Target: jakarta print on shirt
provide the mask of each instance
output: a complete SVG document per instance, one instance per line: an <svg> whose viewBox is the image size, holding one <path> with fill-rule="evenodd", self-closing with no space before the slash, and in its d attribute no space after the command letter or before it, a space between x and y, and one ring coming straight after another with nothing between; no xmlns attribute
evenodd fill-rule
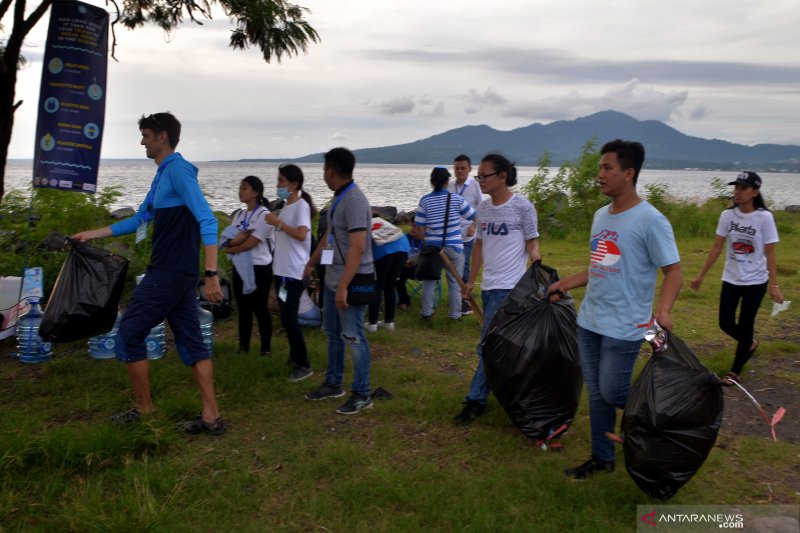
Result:
<svg viewBox="0 0 800 533"><path fill-rule="evenodd" d="M643 340L643 329L637 325L650 322L658 268L676 263L680 260L670 223L662 214L645 200L620 214L609 214L609 205L599 209L595 214L591 232L589 273L586 293L578 314L578 325L599 334L622 340Z"/></svg>
<svg viewBox="0 0 800 533"><path fill-rule="evenodd" d="M726 260L722 280L735 285L754 285L766 283L769 277L764 250L765 245L779 242L777 230L772 213L764 209L759 209L749 213L742 213L738 207L726 210L721 213L715 235L726 238Z"/></svg>

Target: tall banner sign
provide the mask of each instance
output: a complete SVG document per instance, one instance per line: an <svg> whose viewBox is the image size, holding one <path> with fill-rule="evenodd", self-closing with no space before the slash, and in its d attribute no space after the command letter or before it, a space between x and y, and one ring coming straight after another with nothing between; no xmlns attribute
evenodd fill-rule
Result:
<svg viewBox="0 0 800 533"><path fill-rule="evenodd" d="M52 5L41 80L33 174L33 186L94 193L96 189L105 113L109 15L105 10L82 2L66 0L56 0Z"/></svg>

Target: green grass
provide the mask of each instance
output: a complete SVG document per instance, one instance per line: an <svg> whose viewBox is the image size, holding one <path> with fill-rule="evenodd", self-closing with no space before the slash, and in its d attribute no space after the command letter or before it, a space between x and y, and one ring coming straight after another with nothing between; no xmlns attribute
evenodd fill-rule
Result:
<svg viewBox="0 0 800 533"><path fill-rule="evenodd" d="M118 362L90 360L82 344L60 346L52 363L28 366L10 360L11 340L0 346L0 531L467 531L624 531L636 528L636 504L652 504L625 473L621 455L617 472L581 482L569 481L561 471L584 460L589 454L589 425L585 393L562 452L541 452L522 436L492 397L487 415L467 429L452 424L475 368L479 328L474 316L452 324L440 309L432 324L420 324L418 303L398 317L396 331L371 334L373 387L382 386L395 398L376 402L374 409L349 418L334 414L340 400L308 402L301 395L320 381L325 367L325 340L319 329L305 332L316 376L297 385L285 382L287 343L282 332L274 337L272 358L237 355L234 320L215 325L215 370L219 403L231 430L221 438L182 436L175 423L196 414L199 404L191 375L173 352L150 366L158 413L133 428L119 428L107 422L110 414L128 407L132 396L125 371ZM797 467L800 445L769 440L766 425L763 437L737 437L723 433L703 468L669 503L676 504L799 502ZM704 259L712 238L679 238L685 285L674 311L675 328L712 371L722 372L729 366L733 344L715 325L721 260L697 293L687 287ZM796 307L771 319L767 301L756 319L762 361L796 361L799 345L780 334L798 324ZM567 276L586 265L586 239L543 240L543 260ZM797 299L800 231L784 231L778 251L782 289L786 299ZM797 394L797 371L783 366L771 374ZM779 213L780 223L790 230L800 227L799 217Z"/></svg>

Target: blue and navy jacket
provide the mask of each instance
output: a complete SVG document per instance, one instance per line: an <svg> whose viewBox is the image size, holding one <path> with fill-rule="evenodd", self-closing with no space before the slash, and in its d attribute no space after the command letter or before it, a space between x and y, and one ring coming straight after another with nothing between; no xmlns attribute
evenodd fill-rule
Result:
<svg viewBox="0 0 800 533"><path fill-rule="evenodd" d="M161 270L197 275L199 268L199 250L201 237L204 245L217 245L218 224L200 188L198 180L198 168L184 159L179 153L175 152L164 159L159 166L147 196L135 215L111 226L112 234L116 236L133 233L141 223L153 221L152 246L150 266Z"/></svg>

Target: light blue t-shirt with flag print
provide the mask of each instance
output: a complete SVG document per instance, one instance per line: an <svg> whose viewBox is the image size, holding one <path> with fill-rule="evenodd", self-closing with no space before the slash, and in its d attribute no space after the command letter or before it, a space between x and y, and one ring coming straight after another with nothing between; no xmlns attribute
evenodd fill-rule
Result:
<svg viewBox="0 0 800 533"><path fill-rule="evenodd" d="M465 199L457 194L451 194L447 211L448 194L446 190L430 192L421 198L415 217L415 225L425 228L424 244L429 245L442 246L443 233L447 233L443 245L452 247L459 251L463 250L461 231L462 220L469 221L475 219L475 211ZM443 227L447 218L447 228ZM448 209L450 214L446 217Z"/></svg>
<svg viewBox="0 0 800 533"><path fill-rule="evenodd" d="M591 231L589 277L585 295L578 314L578 325L599 334L621 340L642 340L646 328L639 326L651 320L658 269L680 261L672 228L667 218L645 200L633 207L619 214L609 214L609 206L604 206L595 213Z"/></svg>

